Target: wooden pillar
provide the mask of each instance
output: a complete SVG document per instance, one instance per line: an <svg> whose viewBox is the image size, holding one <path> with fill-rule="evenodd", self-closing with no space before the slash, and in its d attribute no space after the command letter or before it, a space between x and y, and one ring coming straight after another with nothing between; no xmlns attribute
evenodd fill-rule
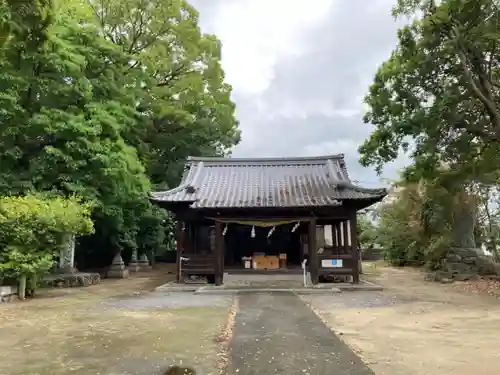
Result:
<svg viewBox="0 0 500 375"><path fill-rule="evenodd" d="M347 220L342 222L342 228L343 234L342 232L343 242L342 246L343 250L343 253L346 254L350 254L349 234L349 224Z"/></svg>
<svg viewBox="0 0 500 375"><path fill-rule="evenodd" d="M342 222L340 220L337 224L338 238L338 244L339 252L342 252L343 242L343 241Z"/></svg>
<svg viewBox="0 0 500 375"><path fill-rule="evenodd" d="M350 240L351 238L350 249L353 260L353 282L357 284L360 280L359 273L360 275L360 266L359 262L360 260L358 247L357 228L357 216L356 211L353 210L352 214L350 216Z"/></svg>
<svg viewBox="0 0 500 375"><path fill-rule="evenodd" d="M222 233L223 231L223 224L217 220L215 223L215 250L213 255L214 257L215 281L215 285L223 285L223 266L224 244L224 238Z"/></svg>
<svg viewBox="0 0 500 375"><path fill-rule="evenodd" d="M182 229L183 224L181 220L177 219L175 231L176 245L176 282L179 283L182 281L181 274L181 261L182 251L184 244L184 233Z"/></svg>
<svg viewBox="0 0 500 375"><path fill-rule="evenodd" d="M333 251L337 252L338 250L338 235L337 224L336 222L332 222L331 224L332 232L332 242L333 242L332 246L335 250Z"/></svg>
<svg viewBox="0 0 500 375"><path fill-rule="evenodd" d="M187 223L187 224L185 240L186 239L185 249L185 253L188 254L197 254L198 252L197 246L196 237L197 226L195 222L191 222Z"/></svg>
<svg viewBox="0 0 500 375"><path fill-rule="evenodd" d="M314 218L309 222L308 233L308 252L309 257L308 262L311 279L313 284L317 284L319 281L319 268L317 250L316 225L316 218Z"/></svg>
<svg viewBox="0 0 500 375"><path fill-rule="evenodd" d="M343 226L342 221L340 221L337 223L338 237L338 243L339 253L342 253L343 251L344 242L343 235Z"/></svg>

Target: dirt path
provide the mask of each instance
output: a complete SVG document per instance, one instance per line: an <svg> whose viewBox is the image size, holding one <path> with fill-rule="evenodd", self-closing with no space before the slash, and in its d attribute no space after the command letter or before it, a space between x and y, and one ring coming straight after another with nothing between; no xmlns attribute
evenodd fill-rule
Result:
<svg viewBox="0 0 500 375"><path fill-rule="evenodd" d="M373 374L347 346L326 327L320 319L295 295L291 293L261 293L257 294L242 294L239 298L239 309L236 319L231 346L230 364L228 374L233 375L267 374L308 375L369 375Z"/></svg>
<svg viewBox="0 0 500 375"><path fill-rule="evenodd" d="M333 331L341 335L344 341L357 352L376 373L382 375L426 375L430 374L451 375L490 375L498 372L500 365L500 353L497 348L498 336L500 329L500 301L492 297L463 292L463 285L440 284L423 281L423 275L415 270L384 268L370 269L366 266L367 278L382 284L386 289L382 292L360 292L344 293L326 298L322 296L308 296L303 298Z"/></svg>
<svg viewBox="0 0 500 375"><path fill-rule="evenodd" d="M0 305L0 375L83 375L94 374L117 375L156 375L173 363L181 362L195 366L205 375L218 373L218 364L220 348L217 340L226 323L231 298L212 296L204 298L182 293L170 294L151 292L153 287L162 283L170 277L163 268L154 271L142 273L126 280L106 280L100 285L83 288L48 290L34 300L8 303Z"/></svg>

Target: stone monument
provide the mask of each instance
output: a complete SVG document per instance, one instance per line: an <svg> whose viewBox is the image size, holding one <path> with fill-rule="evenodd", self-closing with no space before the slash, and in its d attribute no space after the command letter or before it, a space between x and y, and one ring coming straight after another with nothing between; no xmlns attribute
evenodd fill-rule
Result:
<svg viewBox="0 0 500 375"><path fill-rule="evenodd" d="M108 278L125 278L129 277L129 270L126 268L120 252L118 252L113 259L112 263L109 270L107 274Z"/></svg>
<svg viewBox="0 0 500 375"><path fill-rule="evenodd" d="M441 269L431 274L427 275L426 279L444 282L461 281L471 280L483 276L495 276L500 274L500 264L496 263L493 258L488 256L477 246L474 236L475 216L469 205L461 203L454 213L452 246L441 261Z"/></svg>
<svg viewBox="0 0 500 375"><path fill-rule="evenodd" d="M74 266L75 246L75 234L69 233L64 236L65 240L65 245L61 248L60 252L59 261L59 273L72 274L79 272Z"/></svg>
<svg viewBox="0 0 500 375"><path fill-rule="evenodd" d="M99 273L90 273L80 272L75 266L74 260L75 254L76 236L72 233L68 233L64 235L64 242L59 254L59 261L56 267L55 272L44 276L44 281L49 285L53 286L66 287L87 286L100 283L100 277ZM35 291L34 285L27 288L27 294L34 295ZM35 278L30 281L36 283Z"/></svg>

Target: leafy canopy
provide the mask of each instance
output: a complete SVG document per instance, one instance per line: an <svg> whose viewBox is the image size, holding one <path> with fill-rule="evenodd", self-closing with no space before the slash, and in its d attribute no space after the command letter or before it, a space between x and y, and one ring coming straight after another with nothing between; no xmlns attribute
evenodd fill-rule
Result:
<svg viewBox="0 0 500 375"><path fill-rule="evenodd" d="M398 46L378 71L366 99L369 109L364 121L376 127L360 149L362 165L375 165L379 173L384 164L398 157L401 151L411 150L415 166L407 171L417 177L432 178L442 172L441 168L444 164L452 167L454 178L463 181L481 179L498 170L500 156L499 55L500 30L499 26L500 16L498 3L493 0L443 0L437 5L434 1L412 0L399 0L394 15L414 15L418 11L422 12L422 17L398 31Z"/></svg>
<svg viewBox="0 0 500 375"><path fill-rule="evenodd" d="M91 205L82 203L80 199L74 197L66 198L57 197L51 198L34 195L30 195L22 197L0 197L0 276L14 277L38 274L48 270L52 264L53 254L58 251L60 247L64 245L64 234L71 233L82 235L91 234L94 230L91 218Z"/></svg>
<svg viewBox="0 0 500 375"><path fill-rule="evenodd" d="M77 195L88 201L95 202L92 215L95 226L95 234L81 242L87 250L103 249L112 253L122 249L159 248L165 237L160 224L166 219L166 213L151 206L148 198L151 188L178 184L185 157L189 155L223 155L239 141L238 123L235 118L230 86L225 83L220 61L220 42L212 35L203 35L198 27L198 12L184 0L0 0L0 160L0 195L22 195L37 191L52 191L62 196Z"/></svg>

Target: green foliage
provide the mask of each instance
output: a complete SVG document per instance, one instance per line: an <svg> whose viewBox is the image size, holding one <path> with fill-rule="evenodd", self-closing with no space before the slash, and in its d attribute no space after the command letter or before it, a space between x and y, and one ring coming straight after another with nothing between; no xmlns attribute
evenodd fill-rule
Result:
<svg viewBox="0 0 500 375"><path fill-rule="evenodd" d="M421 0L399 0L395 10L396 14L413 14L417 10L424 10L423 17L398 31L399 44L390 57L378 71L366 99L369 109L364 121L374 124L375 129L368 140L360 147L363 165L375 165L380 172L384 163L395 159L401 150L407 150L412 144L416 178L435 178L443 163L450 165L458 185L481 179L498 169L500 154L499 67L497 45L500 38L500 10L493 0L447 0L435 5L433 1Z"/></svg>
<svg viewBox="0 0 500 375"><path fill-rule="evenodd" d="M398 45L389 58L378 71L366 97L369 108L364 121L375 125L374 131L359 149L363 166L374 165L379 173L384 164L397 158L402 151L410 151L414 163L403 173L406 180L421 185L425 194L420 197L417 211L420 217L409 222L395 220L404 213L404 208L390 207L387 220L401 226L401 243L392 247L394 259L419 259L423 262L437 264L449 246L472 247L477 245L475 240L477 208L472 187L482 183L498 183L500 159L500 61L498 57L498 43L500 39L500 8L495 0L398 0L394 10L394 16L409 16L418 18L398 31Z"/></svg>
<svg viewBox="0 0 500 375"><path fill-rule="evenodd" d="M87 235L93 233L93 224L90 216L92 208L91 204L85 204L75 197L65 198L58 197L50 198L33 195L21 197L0 197L0 277L8 277L31 276L45 272L51 267L53 255L64 245L64 234L71 233L82 235Z"/></svg>
<svg viewBox="0 0 500 375"><path fill-rule="evenodd" d="M498 186L490 185L478 185L475 190L476 190L478 205L478 224L475 229L475 239L478 244L485 244L486 249L490 251L497 261L500 261L500 193Z"/></svg>
<svg viewBox="0 0 500 375"><path fill-rule="evenodd" d="M146 253L151 258L156 254L166 251L166 222L168 218L168 213L164 210L153 206L148 213L142 216L139 225L139 230L137 240L138 246L142 253Z"/></svg>
<svg viewBox="0 0 500 375"><path fill-rule="evenodd" d="M416 189L405 189L404 193L399 196L392 202L381 206L379 210L378 241L382 248L386 259L393 265L402 266L407 264L420 265L424 263L423 245L423 232L420 222L420 198Z"/></svg>
<svg viewBox="0 0 500 375"><path fill-rule="evenodd" d="M440 186L427 184L404 184L400 185L398 194L395 199L381 206L379 210L379 221L377 229L377 240L383 249L387 260L392 264L400 266L407 265L425 265L430 268L438 268L443 257L449 249L452 243L452 222L453 218L451 200L447 198L450 194Z"/></svg>
<svg viewBox="0 0 500 375"><path fill-rule="evenodd" d="M359 244L362 250L373 248L377 243L377 228L372 220L366 215L358 215L357 220L357 228L358 238Z"/></svg>
<svg viewBox="0 0 500 375"><path fill-rule="evenodd" d="M224 82L224 75L220 63L221 45L214 35L203 35L198 28L198 12L184 0L132 0L120 1L112 0L94 1L88 0L94 15L94 21L103 28L106 38L128 55L129 59L125 67L127 71L126 76L132 78L136 91L139 126L129 127L123 134L137 150L153 183L162 187L176 184L182 173L182 168L185 158L190 155L221 155L238 142L240 135L234 115L235 107L230 98L232 88Z"/></svg>
<svg viewBox="0 0 500 375"><path fill-rule="evenodd" d="M96 233L79 241L86 253L106 252L106 262L118 251L136 249L149 252L163 247L166 235L160 228L165 212L152 207L148 197L152 188L163 188L177 184L181 176L184 159L189 155L222 155L239 141L238 124L234 115L235 107L230 98L232 88L225 83L220 63L220 42L213 36L200 33L197 11L183 0L98 0L0 0L0 160L0 195L22 195L37 191L49 191L62 196L78 195L94 203L92 215Z"/></svg>

